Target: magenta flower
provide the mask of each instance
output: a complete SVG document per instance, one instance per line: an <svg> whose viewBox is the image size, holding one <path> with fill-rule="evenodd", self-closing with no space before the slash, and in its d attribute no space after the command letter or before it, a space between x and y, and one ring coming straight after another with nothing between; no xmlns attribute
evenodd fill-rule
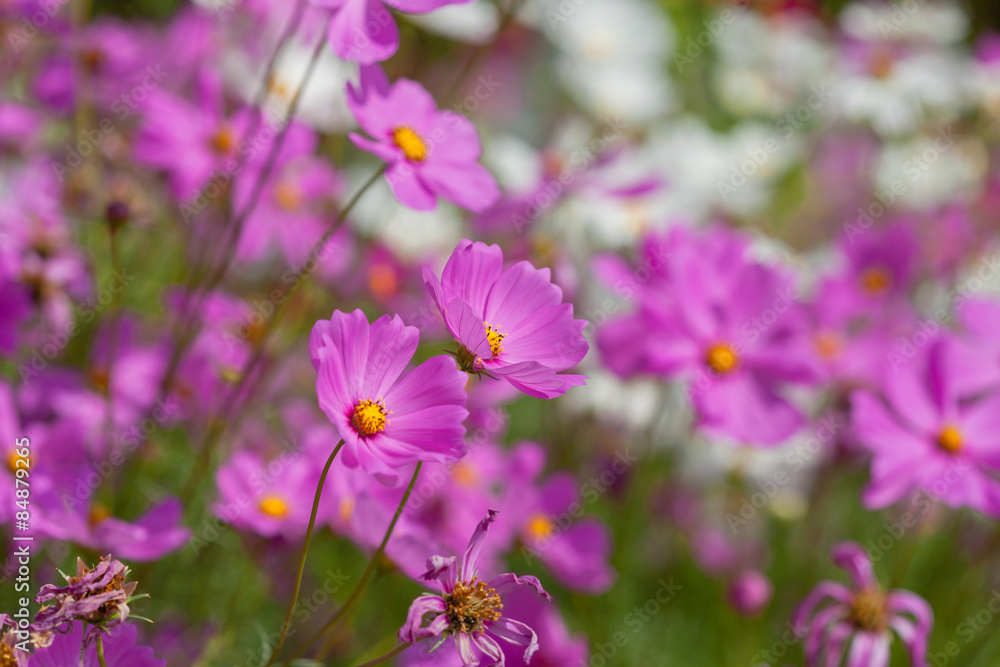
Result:
<svg viewBox="0 0 1000 667"><path fill-rule="evenodd" d="M219 492L219 499L212 508L215 514L242 530L251 530L266 538L279 536L291 539L301 539L305 534L309 520L313 498L320 474L316 459L301 455L290 457L284 455L278 459L268 462L255 453L243 450L236 453L216 474L216 482ZM274 474L272 470L278 470L281 474Z"/></svg>
<svg viewBox="0 0 1000 667"><path fill-rule="evenodd" d="M623 377L644 374L680 378L688 382L687 393L697 413L699 426L712 434L724 434L746 444L776 445L791 436L805 421L799 410L784 397L782 389L790 383L813 383L820 374L792 277L772 267L752 261L746 254L746 238L720 227L697 233L675 227L668 236L646 238L639 267L598 265L605 282L639 302L636 311L603 325L597 336L603 359L610 369Z"/></svg>
<svg viewBox="0 0 1000 667"><path fill-rule="evenodd" d="M552 283L549 268L536 269L528 261L519 261L505 270L500 246L462 240L445 265L440 282L429 269L424 268L424 280L452 335L460 345L459 358L468 370L501 377L526 394L541 398L552 398L562 395L571 387L585 384L585 376L558 373L574 366L583 359L590 347L582 333L587 321L573 319L573 306L563 302L562 290Z"/></svg>
<svg viewBox="0 0 1000 667"><path fill-rule="evenodd" d="M398 480L397 468L418 461L451 461L460 459L467 451L462 423L467 415L465 385L468 377L455 367L454 361L445 356L431 358L406 375L400 376L417 349L419 334L417 327L405 326L399 317L383 316L370 325L362 310L349 313L335 311L330 320L317 322L310 335L310 356L318 374L316 386L320 407L345 441L344 460L349 467L359 467L387 482Z"/></svg>
<svg viewBox="0 0 1000 667"><path fill-rule="evenodd" d="M480 142L475 126L463 116L450 111L439 111L433 98L419 83L403 78L390 85L383 71L378 66L367 66L360 70L360 89L348 83L348 106L362 128L371 138L352 133L349 137L357 147L375 155L387 163L386 180L395 197L403 204L413 209L426 211L435 209L437 197L474 212L483 212L499 199L499 189L494 178L478 161L481 154Z"/></svg>
<svg viewBox="0 0 1000 667"><path fill-rule="evenodd" d="M805 635L805 648L806 665L838 665L844 652L848 650L845 667L888 667L890 659L891 630L903 641L913 667L924 667L928 639L933 623L933 614L929 605L922 597L905 590L882 591L875 578L871 561L862 546L853 542L845 542L834 546L832 559L835 565L849 574L851 589L833 581L821 581L798 607L791 622L799 635ZM831 604L820 607L825 600L830 600Z"/></svg>
<svg viewBox="0 0 1000 667"><path fill-rule="evenodd" d="M393 18L385 5L402 12L417 14L426 13L447 5L467 3L471 0L318 0L310 0L313 5L335 9L330 25L328 35L329 44L338 57L348 61L370 64L386 60L395 53L399 45L399 31Z"/></svg>
<svg viewBox="0 0 1000 667"><path fill-rule="evenodd" d="M84 667L100 667L95 646L90 646L83 652L81 661L81 647L83 631L83 623L73 623L71 632L63 634L56 634L51 644L33 653L27 663L28 667L65 667L69 665ZM137 646L137 630L133 624L123 624L108 631L102 639L107 667L166 667L166 661L155 657L152 649L145 646Z"/></svg>
<svg viewBox="0 0 1000 667"><path fill-rule="evenodd" d="M453 638L463 665L473 667L481 664L476 649L488 657L490 667L505 666L505 658L496 637L525 648L523 661L528 662L538 649L537 635L531 627L503 614L503 595L521 589L530 588L547 600L552 600L533 576L519 577L511 573L501 574L485 581L479 579L477 560L489 527L499 513L491 509L487 517L480 522L469 543L461 563L457 563L455 557L432 556L427 562L428 570L421 578L426 581L435 581L443 595L422 595L411 604L406 622L397 633L401 642L414 642L427 638Z"/></svg>
<svg viewBox="0 0 1000 667"><path fill-rule="evenodd" d="M963 385L976 369L977 360L959 354L954 339L944 338L933 343L927 351L896 371L887 373L884 380L885 403L869 391L858 391L852 397L854 427L859 441L872 452L871 480L863 495L864 504L872 508L885 507L911 492L922 490L952 507L969 506L995 518L1000 516L1000 393L992 393L973 401L962 391Z"/></svg>

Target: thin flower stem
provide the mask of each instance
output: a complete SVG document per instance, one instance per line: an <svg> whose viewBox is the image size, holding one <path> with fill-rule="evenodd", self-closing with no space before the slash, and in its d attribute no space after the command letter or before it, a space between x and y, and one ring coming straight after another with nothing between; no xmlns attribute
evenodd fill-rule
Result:
<svg viewBox="0 0 1000 667"><path fill-rule="evenodd" d="M270 667L283 646L296 607L301 585L307 556L315 524L318 508L326 478L335 458L345 443L344 440L340 440L328 459L321 474L317 487L300 558L293 593L283 622L280 630L278 640L265 667Z"/></svg>
<svg viewBox="0 0 1000 667"><path fill-rule="evenodd" d="M359 667L370 667L374 665L380 664L385 662L391 658L397 655L407 648L413 645L411 641L400 645L385 654L358 666Z"/></svg>
<svg viewBox="0 0 1000 667"><path fill-rule="evenodd" d="M210 463L211 448L224 433L234 410L245 386L263 357L264 345L269 335L273 332L291 300L288 294L282 301L271 317L256 344L253 353L240 371L236 385L227 394L222 405L214 417L209 420L210 425L199 447L199 459L184 487L181 498L189 498L194 491L202 475L211 468ZM330 238L342 225L347 216L363 195L387 168L383 165L370 176L358 189L341 209L336 217L328 226L326 231L315 244L303 266L291 291L298 289L303 279L311 275L310 266L316 267L316 260Z"/></svg>
<svg viewBox="0 0 1000 667"><path fill-rule="evenodd" d="M104 386L107 412L105 420L105 446L110 448L114 432L113 403L111 388L112 380L112 371L117 349L120 314L120 293L113 291L106 354ZM121 266L118 248L118 231L112 224L108 223L110 261L113 275L121 275Z"/></svg>
<svg viewBox="0 0 1000 667"><path fill-rule="evenodd" d="M383 553L413 489L423 462L418 462L408 486L402 497L391 522L388 527L381 543L369 562L358 583L345 603L337 613L315 634L302 645L285 663L290 662L298 657L308 648L346 617L360 598L367 582L374 570L376 564Z"/></svg>
<svg viewBox="0 0 1000 667"><path fill-rule="evenodd" d="M166 390L172 381L184 351L194 337L197 317L205 297L225 276L235 256L235 249L241 236L243 227L247 219L254 210L287 136L300 101L302 93L313 75L326 41L322 37L318 41L304 75L289 104L286 121L276 137L261 169L256 178L247 203L226 228L233 228L228 235L224 229L221 241L222 245L231 244L230 252L226 253L218 268L208 271L208 278L198 291L198 296L191 304L185 299L185 310L182 315L178 333L175 337L176 343L171 355L161 388ZM272 67L277 55L277 51L271 62ZM327 27L332 18L332 14L327 20ZM270 77L270 69L264 77ZM194 286L201 282L200 277ZM321 34L326 34L325 28Z"/></svg>
<svg viewBox="0 0 1000 667"><path fill-rule="evenodd" d="M98 660L100 667L108 667L106 661L104 654L103 639L103 635L98 633L96 643L96 651Z"/></svg>

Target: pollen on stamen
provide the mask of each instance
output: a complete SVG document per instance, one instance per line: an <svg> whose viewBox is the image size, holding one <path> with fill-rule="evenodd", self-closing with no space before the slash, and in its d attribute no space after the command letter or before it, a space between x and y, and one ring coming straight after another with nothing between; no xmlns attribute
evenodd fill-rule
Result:
<svg viewBox="0 0 1000 667"><path fill-rule="evenodd" d="M428 150L427 146L419 135L411 128L407 126L402 126L397 128L393 132L393 141L404 153L408 160L416 162L420 162L426 159Z"/></svg>
<svg viewBox="0 0 1000 667"><path fill-rule="evenodd" d="M955 427L949 426L942 430L938 438L938 444L940 448L951 454L959 453L963 447L963 439L961 433Z"/></svg>
<svg viewBox="0 0 1000 667"><path fill-rule="evenodd" d="M486 330L487 338L489 342L492 354L495 357L499 355L503 350L502 342L506 336L506 335L500 332L499 327L495 327L484 321L484 325Z"/></svg>
<svg viewBox="0 0 1000 667"><path fill-rule="evenodd" d="M351 424L360 437L370 437L384 430L389 423L387 417L389 413L381 399L374 401L370 399L365 399L357 403L351 415Z"/></svg>
<svg viewBox="0 0 1000 667"><path fill-rule="evenodd" d="M719 374L725 374L733 370L738 364L738 357L733 349L727 344L721 343L711 346L706 355L706 363L710 369Z"/></svg>
<svg viewBox="0 0 1000 667"><path fill-rule="evenodd" d="M488 587L486 583L473 578L470 582L460 581L456 583L452 593L445 597L447 608L446 613L450 621L452 632L483 632L483 623L487 621L497 621L501 616L501 611L503 607L500 596L496 593L494 588Z"/></svg>

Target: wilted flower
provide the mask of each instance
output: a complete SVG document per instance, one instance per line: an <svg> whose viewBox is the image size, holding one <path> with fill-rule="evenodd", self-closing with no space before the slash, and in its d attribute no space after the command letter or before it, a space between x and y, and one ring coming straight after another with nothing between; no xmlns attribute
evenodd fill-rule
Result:
<svg viewBox="0 0 1000 667"><path fill-rule="evenodd" d="M792 623L798 632L805 633L806 665L836 665L850 642L846 667L886 667L890 660L891 631L895 631L903 641L914 667L924 667L928 640L933 622L933 611L923 598L911 592L902 590L882 591L874 576L872 563L863 547L853 542L844 542L835 546L832 552L833 563L849 574L851 589L835 582L821 581L797 608ZM823 601L832 599L832 603L819 609Z"/></svg>
<svg viewBox="0 0 1000 667"><path fill-rule="evenodd" d="M101 558L98 564L92 570L78 557L76 576L70 576L60 572L67 582L66 586L60 587L50 584L41 587L34 602L44 604L37 613L32 628L35 645L45 647L53 642L53 633L61 630L65 624L77 620L84 621L93 625L86 634L84 645L89 646L104 629L109 629L121 624L128 618L130 611L128 604L138 582L126 582L130 569L109 555Z"/></svg>
<svg viewBox="0 0 1000 667"><path fill-rule="evenodd" d="M495 520L498 512L490 510L487 517L479 524L470 541L461 563L456 565L456 557L434 556L427 560L428 570L421 578L426 581L435 581L443 595L422 595L411 604L406 622L397 634L402 642L414 642L427 638L453 638L463 664L472 667L480 664L475 647L488 657L490 667L505 666L504 653L494 637L499 637L510 643L525 646L524 659L527 664L538 648L537 636L534 630L525 624L503 615L503 595L519 589L530 588L547 600L552 600L533 576L519 577L510 573L500 574L486 581L480 580L477 568L478 556L490 524Z"/></svg>

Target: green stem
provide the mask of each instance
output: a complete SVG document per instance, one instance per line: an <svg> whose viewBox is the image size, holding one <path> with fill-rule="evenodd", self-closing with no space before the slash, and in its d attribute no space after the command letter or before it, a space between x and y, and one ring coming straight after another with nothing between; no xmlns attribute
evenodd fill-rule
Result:
<svg viewBox="0 0 1000 667"><path fill-rule="evenodd" d="M199 448L198 460L185 484L181 498L188 499L193 494L202 476L211 470L211 448L217 439L222 436L244 387L263 357L264 345L269 335L273 332L291 300L291 293L297 290L305 278L312 274L307 267L316 265L315 261L332 235L341 227L346 217L362 196L384 172L387 166L383 165L370 176L341 209L336 217L328 226L326 231L314 245L300 273L296 275L296 281L267 323L262 335L255 345L253 353L241 369L235 386L227 393L219 410L209 421L209 426Z"/></svg>
<svg viewBox="0 0 1000 667"><path fill-rule="evenodd" d="M286 663L298 657L309 647L345 618L357 602L367 582L371 575L378 560L383 553L413 489L423 462L418 462L409 484L389 525L380 545L370 560L361 578L342 608L314 635L299 648Z"/></svg>
<svg viewBox="0 0 1000 667"><path fill-rule="evenodd" d="M325 464L318 483L298 567L293 593L280 631L278 640L265 667L270 667L282 647L291 623L292 616L296 608L308 552L313 532L319 504L326 478L330 468L340 450L345 445L344 440L340 440Z"/></svg>
<svg viewBox="0 0 1000 667"><path fill-rule="evenodd" d="M398 645L397 647L381 656L357 666L360 667L370 667L374 665L380 664L385 662L391 658L397 655L407 648L413 645L412 641Z"/></svg>
<svg viewBox="0 0 1000 667"><path fill-rule="evenodd" d="M96 651L98 660L100 667L107 667L106 659L104 655L103 640L103 634L98 634L96 642Z"/></svg>

